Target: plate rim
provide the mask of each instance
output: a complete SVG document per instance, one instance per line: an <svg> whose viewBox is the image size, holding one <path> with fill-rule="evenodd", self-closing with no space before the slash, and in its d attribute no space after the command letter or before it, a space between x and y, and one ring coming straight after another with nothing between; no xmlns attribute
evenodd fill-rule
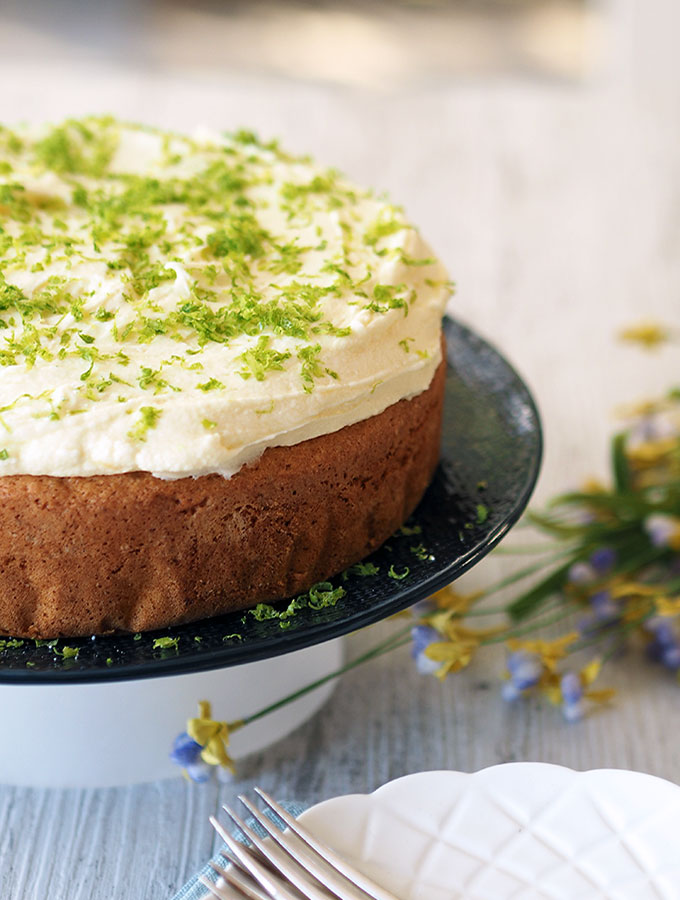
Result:
<svg viewBox="0 0 680 900"><path fill-rule="evenodd" d="M590 769L578 769L560 764L541 761L521 760L514 761L493 764L470 772L454 769L440 769L424 770L408 773L389 780L370 791L339 794L316 803L305 809L300 815L300 819L324 806L340 799L373 797L384 791L389 793L403 783L441 776L447 778L453 776L460 780L466 780L487 777L493 773L531 770L545 772L564 773L580 779L585 778L591 779L597 776L614 776L625 780L632 775L634 780L655 783L658 787L671 788L680 793L680 784L661 776L632 769L613 767L598 767Z"/></svg>
<svg viewBox="0 0 680 900"><path fill-rule="evenodd" d="M465 772L453 769L435 769L409 773L390 780L371 791L342 794L321 801L304 810L298 817L303 825L312 829L319 824L320 819L333 825L338 821L338 802L355 800L365 806L373 798L390 797L390 808L398 804L399 789L408 786L408 792L405 796L404 803L413 799L411 785L426 779L450 783L454 778L459 785L458 796L465 791L465 785L477 780L482 783L487 779L500 775L510 784L519 771L552 781L568 778L571 783L603 782L606 788L603 792L608 800L616 800L616 810L630 809L630 797L637 797L646 789L676 798L674 802L680 811L680 784L658 775L626 768L606 767L581 770L559 764L539 761L513 761L491 765L472 772ZM673 851L674 868L669 874L676 875L680 871L679 840ZM667 848L658 851L657 864L669 862ZM656 847L658 842L649 839L645 847ZM360 819L362 812L356 809L355 820ZM616 829L609 827L611 835L618 835ZM337 848L339 852L349 852L342 846ZM332 841L325 833L321 839ZM593 814L597 814L597 808L593 805ZM419 796L422 796L423 788L421 784Z"/></svg>

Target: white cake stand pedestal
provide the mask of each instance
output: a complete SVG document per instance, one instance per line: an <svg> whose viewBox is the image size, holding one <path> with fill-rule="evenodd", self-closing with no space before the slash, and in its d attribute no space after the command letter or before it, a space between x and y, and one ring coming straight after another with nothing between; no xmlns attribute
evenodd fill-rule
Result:
<svg viewBox="0 0 680 900"><path fill-rule="evenodd" d="M343 640L339 638L273 658L220 669L184 675L86 684L0 684L0 708L3 717L0 732L0 784L37 787L110 787L175 777L181 772L168 758L173 739L186 728L186 720L198 714L198 700L210 700L215 720L236 721L335 671L343 663ZM236 758L258 751L286 735L313 715L331 695L335 682L330 682L233 734L229 753Z"/></svg>

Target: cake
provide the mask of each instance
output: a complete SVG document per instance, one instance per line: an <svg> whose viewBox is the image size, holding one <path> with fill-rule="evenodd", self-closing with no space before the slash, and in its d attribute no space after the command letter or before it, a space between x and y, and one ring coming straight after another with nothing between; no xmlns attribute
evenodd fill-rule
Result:
<svg viewBox="0 0 680 900"><path fill-rule="evenodd" d="M416 507L437 465L444 380L440 322L450 290L446 272L400 209L340 176L246 132L184 136L98 116L54 125L0 131L0 633L40 638L159 628L290 596L352 565L383 543Z"/></svg>

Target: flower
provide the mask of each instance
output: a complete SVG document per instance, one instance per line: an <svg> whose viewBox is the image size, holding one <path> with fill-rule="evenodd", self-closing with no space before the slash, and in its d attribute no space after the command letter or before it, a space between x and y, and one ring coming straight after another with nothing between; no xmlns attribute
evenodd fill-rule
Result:
<svg viewBox="0 0 680 900"><path fill-rule="evenodd" d="M188 719L186 731L181 733L174 741L169 758L176 764L182 766L187 776L197 783L202 783L209 779L215 766L234 773L234 763L227 751L230 735L235 730L243 725L243 721L229 723L212 719L211 704L207 701L199 701L199 717Z"/></svg>
<svg viewBox="0 0 680 900"><path fill-rule="evenodd" d="M664 617L674 617L680 614L680 596L670 597L669 597L663 595L655 597L655 604L657 615Z"/></svg>
<svg viewBox="0 0 680 900"><path fill-rule="evenodd" d="M562 700L562 712L567 721L576 721L582 718L584 714L584 708L583 699L584 693L582 681L579 674L572 671L568 671L560 678L560 688Z"/></svg>
<svg viewBox="0 0 680 900"><path fill-rule="evenodd" d="M447 586L413 605L410 609L413 614L425 616L437 610L446 610L453 614L464 615L473 603L483 595L480 591L469 594L463 594L459 592L451 585Z"/></svg>
<svg viewBox="0 0 680 900"><path fill-rule="evenodd" d="M513 648L507 659L508 676L502 687L502 697L507 700L514 700L531 692L543 693L550 702L561 707L564 717L571 722L581 719L585 712L585 701L606 702L614 695L611 690L595 690L590 687L600 672L602 660L594 659L578 672L571 670L561 673L557 669L558 664L566 655L578 636L574 631L553 641L508 641L507 645Z"/></svg>
<svg viewBox="0 0 680 900"><path fill-rule="evenodd" d="M596 619L601 622L609 622L619 617L620 612L620 608L612 596L610 590L602 590L591 595L590 600L590 604Z"/></svg>
<svg viewBox="0 0 680 900"><path fill-rule="evenodd" d="M667 327L659 323L651 321L644 321L637 324L633 325L621 330L619 334L620 339L625 341L637 343L646 349L654 349L662 344L667 343L671 338L671 332Z"/></svg>
<svg viewBox="0 0 680 900"><path fill-rule="evenodd" d="M447 635L448 640L430 643L424 650L425 656L430 660L441 664L434 673L438 678L443 679L450 673L459 671L469 664L480 643L479 638L467 629L461 626L458 630L450 629Z"/></svg>
<svg viewBox="0 0 680 900"><path fill-rule="evenodd" d="M539 655L522 650L518 650L509 654L506 660L508 676L502 687L502 694L504 700L511 701L517 700L524 693L538 684L544 669L542 661Z"/></svg>
<svg viewBox="0 0 680 900"><path fill-rule="evenodd" d="M647 648L647 652L651 659L660 662L665 666L674 670L680 669L680 641L676 632L668 618L659 616L648 619L645 623L645 630L652 636Z"/></svg>
<svg viewBox="0 0 680 900"><path fill-rule="evenodd" d="M433 643L440 641L441 637L440 633L433 627L426 625L416 625L411 630L412 642L411 653L412 657L415 661L417 670L421 674L435 674L439 667L439 663L429 658L425 655L425 649Z"/></svg>
<svg viewBox="0 0 680 900"><path fill-rule="evenodd" d="M617 558L616 550L608 546L602 546L593 551L590 557L590 564L597 574L603 575L615 565Z"/></svg>
<svg viewBox="0 0 680 900"><path fill-rule="evenodd" d="M569 568L567 576L569 582L574 585L584 585L592 583L597 577L597 573L592 565L586 562L579 561L575 563Z"/></svg>
<svg viewBox="0 0 680 900"><path fill-rule="evenodd" d="M675 550L680 550L680 518L662 513L653 513L646 517L643 524L646 532L653 546L658 547L668 547Z"/></svg>
<svg viewBox="0 0 680 900"><path fill-rule="evenodd" d="M185 768L199 760L203 747L198 743L185 731L178 735L174 740L170 754L170 758L172 762Z"/></svg>
<svg viewBox="0 0 680 900"><path fill-rule="evenodd" d="M233 770L233 762L227 752L230 734L234 727L225 722L216 721L211 718L211 704L207 701L199 701L199 717L188 720L187 727L187 733L203 748L201 755L202 760L210 765L220 765Z"/></svg>
<svg viewBox="0 0 680 900"><path fill-rule="evenodd" d="M197 762L187 765L185 770L188 777L195 783L204 783L211 779L213 770L212 766L205 762L199 759Z"/></svg>
<svg viewBox="0 0 680 900"><path fill-rule="evenodd" d="M552 641L540 640L518 640L514 638L509 639L506 643L509 649L513 651L520 650L535 654L539 657L545 669L549 672L555 671L558 662L566 656L569 648L579 637L578 632L572 631Z"/></svg>
<svg viewBox="0 0 680 900"><path fill-rule="evenodd" d="M463 594L456 590L453 585L449 585L432 595L429 599L435 608L448 611L460 615L464 615L474 603L477 600L482 596L482 592L475 592L468 594Z"/></svg>
<svg viewBox="0 0 680 900"><path fill-rule="evenodd" d="M511 680L520 691L522 691L537 684L543 671L543 664L539 655L522 650L519 650L509 654L506 664Z"/></svg>
<svg viewBox="0 0 680 900"><path fill-rule="evenodd" d="M592 594L589 599L590 613L579 620L578 627L581 636L592 637L618 624L621 617L621 609L618 603L613 599L609 590L602 590Z"/></svg>
<svg viewBox="0 0 680 900"><path fill-rule="evenodd" d="M645 635L647 655L680 676L680 387L657 399L627 410L628 429L613 436L611 448L612 473L610 486L595 480L554 499L543 513L531 512L529 522L550 538L535 547L524 545L517 552L538 554L538 561L515 571L483 591L465 594L451 584L391 618L411 620L398 633L329 676L334 677L360 663L409 642L417 671L442 678L466 668L485 644L506 643L507 653L502 698L513 701L527 696L544 697L570 722L581 720L593 704L609 702L615 692L593 687L604 661L627 647L631 636ZM245 722L226 723L212 720L210 704L203 702L198 715L172 745L171 757L194 781L205 781L216 771L219 778L229 778L233 765L227 751L230 732L271 712L271 706L249 715ZM473 608L477 601L531 578L524 590L503 606ZM543 630L580 616L579 627L550 641L538 636ZM504 624L489 628L471 628L468 624L474 617L504 615ZM660 338L660 331L631 329L626 337L652 345ZM566 658L587 650L597 655L580 668ZM276 703L276 709L300 696L298 691ZM301 691L312 691L313 683Z"/></svg>
<svg viewBox="0 0 680 900"><path fill-rule="evenodd" d="M433 674L442 680L449 673L458 671L469 664L475 652L485 638L498 632L499 628L472 629L463 624L462 620L472 604L481 597L482 593L461 594L450 585L430 596L427 604L420 614L419 623L411 631L413 643L411 653L416 662L417 670L423 674Z"/></svg>

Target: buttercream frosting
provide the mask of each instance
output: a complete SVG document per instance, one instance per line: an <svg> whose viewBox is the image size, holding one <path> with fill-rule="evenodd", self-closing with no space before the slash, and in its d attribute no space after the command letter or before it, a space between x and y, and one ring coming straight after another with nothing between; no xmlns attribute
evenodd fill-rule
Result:
<svg viewBox="0 0 680 900"><path fill-rule="evenodd" d="M41 128L0 129L0 474L79 476L145 470L165 479L216 472L229 476L271 446L291 444L353 424L427 388L440 359L440 322L450 290L446 271L398 207L305 158L295 157L249 133L178 135L104 118L89 118Z"/></svg>

